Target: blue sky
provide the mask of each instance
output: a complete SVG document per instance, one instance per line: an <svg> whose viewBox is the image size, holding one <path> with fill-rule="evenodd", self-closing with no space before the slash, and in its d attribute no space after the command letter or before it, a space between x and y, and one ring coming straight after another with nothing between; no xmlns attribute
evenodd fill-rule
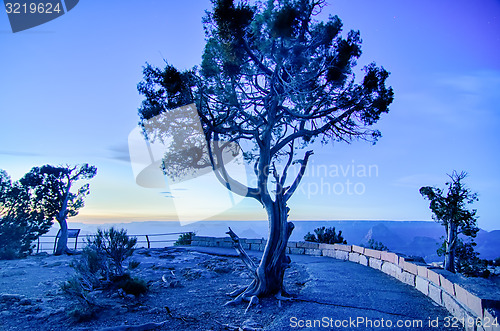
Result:
<svg viewBox="0 0 500 331"><path fill-rule="evenodd" d="M486 230L500 229L499 201L500 139L496 131L500 124L500 2L492 0L478 2L459 0L428 1L364 0L330 0L320 17L336 14L344 21L344 32L359 28L363 41L363 52L357 68L374 61L391 72L389 83L395 89L395 99L390 111L377 125L384 135L375 147L364 142L318 146L312 160L311 169L301 188L290 201L291 219L344 219L429 220L431 216L427 203L417 191L425 185L443 186L451 170L468 171L468 186L478 192L480 200L473 206L478 209L479 225ZM188 68L200 63L204 42L201 18L210 5L209 1L132 1L81 2L73 10L59 18L35 28L12 34L6 13L0 13L0 107L2 128L0 132L0 166L16 180L32 167L44 164L89 163L98 166L98 175L91 183L91 193L77 220L88 222L108 222L142 220L175 220L177 216L172 200L158 190L143 188L136 184L128 156L127 138L138 122L137 109L142 101L135 87L142 77L142 67L146 62L161 66L164 59L181 68ZM256 202L243 200L236 206L216 215L207 215L214 219L266 219L262 209Z"/></svg>

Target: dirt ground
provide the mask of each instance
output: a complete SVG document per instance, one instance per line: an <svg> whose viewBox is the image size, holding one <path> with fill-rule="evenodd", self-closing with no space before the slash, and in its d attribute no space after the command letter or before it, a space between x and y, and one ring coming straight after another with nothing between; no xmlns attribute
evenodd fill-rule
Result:
<svg viewBox="0 0 500 331"><path fill-rule="evenodd" d="M203 253L174 248L162 249L138 249L131 259L140 262L138 268L133 271L132 275L143 279L147 282L149 290L147 294L136 297L113 291L96 291L91 294L95 298L97 314L93 318L83 321L76 321L69 312L76 307L77 301L63 294L61 284L72 276L74 270L69 265L76 256L62 256L38 255L15 261L0 261L0 330L151 330L239 330L266 329L276 317L300 302L278 302L275 298L264 299L245 314L246 305L222 306L232 298L227 294L251 282L251 278L243 265L237 258L214 256ZM310 275L299 265L292 263L291 268L286 271L285 284L287 289L291 294L300 295L301 288L307 283Z"/></svg>

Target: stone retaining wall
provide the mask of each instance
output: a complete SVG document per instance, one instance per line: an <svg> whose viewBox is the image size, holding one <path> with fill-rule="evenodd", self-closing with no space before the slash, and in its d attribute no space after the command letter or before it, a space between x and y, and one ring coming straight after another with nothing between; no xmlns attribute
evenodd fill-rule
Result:
<svg viewBox="0 0 500 331"><path fill-rule="evenodd" d="M324 244L308 242L287 242L287 253L317 256L325 256L361 264L381 271L415 288L430 298L438 304L445 307L459 322L465 322L466 330L500 330L499 324L491 325L495 317L499 323L500 300L495 300L482 298L470 292L458 284L448 280L454 275L444 270L416 262L407 257L400 256L391 252L374 250L354 245L332 244ZM231 238L227 237L220 238L195 236L191 244L193 246L217 247L232 248L233 244ZM247 239L241 238L240 242L243 248L247 250L263 251L267 241L263 239ZM478 325L477 321L486 321L490 321L489 327Z"/></svg>

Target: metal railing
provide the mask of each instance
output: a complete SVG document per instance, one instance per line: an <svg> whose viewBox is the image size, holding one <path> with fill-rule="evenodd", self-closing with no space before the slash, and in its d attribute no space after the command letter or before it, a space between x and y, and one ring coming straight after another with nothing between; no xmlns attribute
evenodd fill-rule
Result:
<svg viewBox="0 0 500 331"><path fill-rule="evenodd" d="M189 233L189 231L185 232L179 232L155 234L132 234L127 236L138 238L136 247L142 247L150 249L151 248L159 248L164 247L171 246L177 241L178 237L172 239L171 236L178 236L184 234ZM53 252L55 248L57 235L44 235L39 237L36 243L36 253L42 252L44 251ZM91 237L95 235L89 234L87 235L80 236L86 239L78 241L78 238L68 238L68 247L72 247L73 243L75 250L83 248ZM157 237L168 237L164 239L156 240L154 239L160 239ZM167 244L162 246L161 243ZM43 240L45 239L51 239L49 240ZM141 238L145 238L141 240Z"/></svg>

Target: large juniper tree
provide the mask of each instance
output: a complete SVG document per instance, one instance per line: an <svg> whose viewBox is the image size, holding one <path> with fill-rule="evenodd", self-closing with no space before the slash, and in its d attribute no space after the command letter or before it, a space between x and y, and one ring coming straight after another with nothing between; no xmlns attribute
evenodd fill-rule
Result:
<svg viewBox="0 0 500 331"><path fill-rule="evenodd" d="M376 141L381 133L370 128L388 108L393 99L393 90L386 87L387 71L373 64L364 67L363 79L357 80L352 69L361 53L361 39L358 30L343 34L341 20L336 16L330 16L326 22L317 21L315 17L326 3L322 0L299 0L263 1L252 4L245 2L236 4L231 0L215 0L213 9L204 19L206 42L201 65L190 70L181 71L169 64L163 69L147 65L144 69L144 79L137 88L146 97L138 113L148 138L171 139L179 147L190 138L182 135L182 127L190 121L159 121L163 126L146 125L151 119L171 112L178 107L193 104L199 117L207 150L196 150L196 144L183 154L171 153L165 162L164 172L172 174L179 173L180 168L200 168L209 164L223 184L234 192L257 200L266 210L269 222L269 236L260 264L256 265L239 249L244 260L253 273L255 279L231 302L254 301L257 297L268 295L286 296L283 287L284 272L291 259L285 254L287 242L294 226L287 221L289 209L287 203L296 190L303 176L312 151L303 152L314 140L351 142L356 139ZM224 166L224 152L241 146L247 161L253 165L257 184L253 188L233 179ZM292 179L290 169L296 162L299 167ZM229 233L237 243L238 237L231 231Z"/></svg>
<svg viewBox="0 0 500 331"><path fill-rule="evenodd" d="M84 198L89 192L89 184L85 184L80 187L74 192L73 187L75 183L81 180L88 180L92 178L96 175L97 171L96 167L85 164L77 166L59 166L45 165L41 167L33 167L19 182L28 189L38 202L46 220L50 222L55 219L60 225L60 232L55 253L57 255L71 253L67 246L68 236L68 229L67 218L77 215L80 208L84 207Z"/></svg>

